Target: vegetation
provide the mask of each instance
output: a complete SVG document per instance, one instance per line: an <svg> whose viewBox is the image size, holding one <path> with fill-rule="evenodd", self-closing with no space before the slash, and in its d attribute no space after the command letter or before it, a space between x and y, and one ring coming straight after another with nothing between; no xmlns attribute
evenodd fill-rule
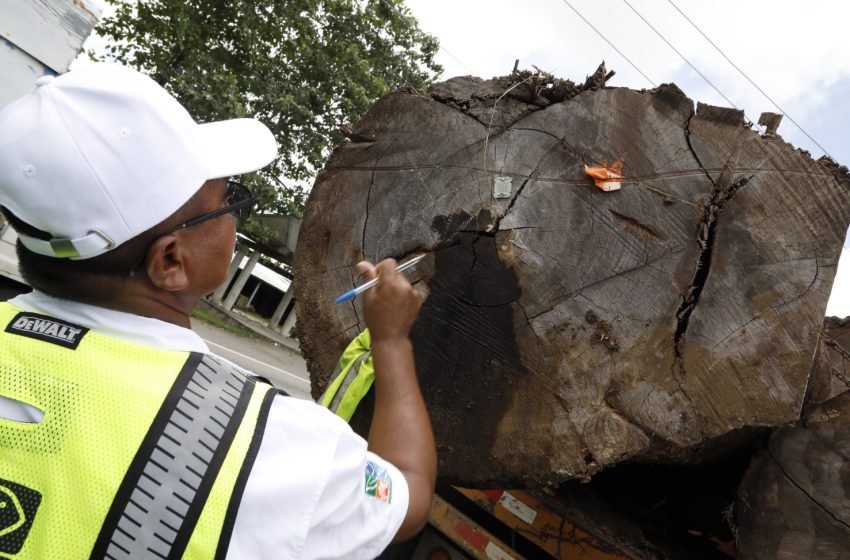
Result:
<svg viewBox="0 0 850 560"><path fill-rule="evenodd" d="M247 328L237 324L232 321L225 320L211 313L204 309L199 305L194 308L191 315L194 318L202 320L218 328L223 329L239 336L251 338L256 338L257 334L253 331Z"/></svg>
<svg viewBox="0 0 850 560"><path fill-rule="evenodd" d="M118 11L100 22L96 32L109 41L104 59L117 61L145 72L175 95L196 119L204 122L252 115L265 123L274 133L280 148L278 159L263 171L246 179L258 199L258 212L300 215L307 194L304 185L311 181L332 148L344 140L340 127L358 120L378 97L406 83L422 91L442 70L434 61L438 40L422 31L402 0L148 0L137 2L108 0ZM246 232L264 240L269 233L255 217L241 228Z"/></svg>

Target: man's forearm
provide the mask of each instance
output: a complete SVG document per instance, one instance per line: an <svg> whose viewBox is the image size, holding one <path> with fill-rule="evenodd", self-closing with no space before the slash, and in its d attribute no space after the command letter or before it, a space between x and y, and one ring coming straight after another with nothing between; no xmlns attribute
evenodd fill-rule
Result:
<svg viewBox="0 0 850 560"><path fill-rule="evenodd" d="M427 520L434 488L437 464L435 443L429 418L416 376L411 343L406 337L398 339L373 341L372 352L376 375L375 385L376 395L375 409L368 439L369 449L392 463L403 472L410 488L410 508L408 518L399 533L399 541L416 533Z"/></svg>

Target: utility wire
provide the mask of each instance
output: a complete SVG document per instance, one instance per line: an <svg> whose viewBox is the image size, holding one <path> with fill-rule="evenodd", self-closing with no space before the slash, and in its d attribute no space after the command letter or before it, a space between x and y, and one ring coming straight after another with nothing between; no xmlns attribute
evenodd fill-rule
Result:
<svg viewBox="0 0 850 560"><path fill-rule="evenodd" d="M645 24L649 27L678 55L722 97L733 107L737 109L737 106L722 92L698 69L673 45L641 14L626 0L622 0Z"/></svg>
<svg viewBox="0 0 850 560"><path fill-rule="evenodd" d="M621 51L603 34L594 26L574 7L566 0L561 0L565 4L574 12L590 27L610 46L638 72L654 87L658 86L642 71Z"/></svg>
<svg viewBox="0 0 850 560"><path fill-rule="evenodd" d="M441 45L440 45L439 49L446 53L446 54L457 62L469 71L471 75L476 75L474 71L467 65L463 62Z"/></svg>
<svg viewBox="0 0 850 560"><path fill-rule="evenodd" d="M457 57L450 52L440 43L437 47L444 52L458 63L469 71L471 75L476 75L474 71L467 65ZM403 17L407 17L411 12L409 8L398 5L398 13ZM380 4L384 4L391 9L396 6L394 6L390 3L386 2L385 0L381 0Z"/></svg>
<svg viewBox="0 0 850 560"><path fill-rule="evenodd" d="M800 131L829 157L833 159L827 150L810 135L782 108L744 72L700 29L672 0L667 1L713 46L713 47L752 85L797 127Z"/></svg>

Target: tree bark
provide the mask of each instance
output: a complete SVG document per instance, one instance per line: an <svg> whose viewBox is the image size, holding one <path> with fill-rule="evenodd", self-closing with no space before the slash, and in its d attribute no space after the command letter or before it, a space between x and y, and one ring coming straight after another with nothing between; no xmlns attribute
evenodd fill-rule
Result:
<svg viewBox="0 0 850 560"><path fill-rule="evenodd" d="M812 158L776 137L763 137L746 125L740 111L693 104L674 84L647 91L604 87L604 70L582 86L527 73L491 80L457 78L435 86L429 99L405 90L381 98L353 130L356 139L337 148L318 177L308 201L295 258L295 293L301 347L318 396L345 345L364 327L359 300L334 306L333 299L356 285L355 262L429 254L410 277L426 301L413 332L417 370L434 425L442 478L474 487L543 487L573 478L588 479L599 470L630 459L680 462L696 460L710 444L738 431L786 424L800 419L825 310L850 213L850 182L845 169ZM623 157L622 190L601 192L582 169ZM508 198L493 195L510 183Z"/></svg>

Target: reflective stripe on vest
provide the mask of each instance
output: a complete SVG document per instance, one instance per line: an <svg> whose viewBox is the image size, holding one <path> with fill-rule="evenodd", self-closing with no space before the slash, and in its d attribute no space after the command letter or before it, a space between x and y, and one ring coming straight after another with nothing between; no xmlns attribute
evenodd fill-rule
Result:
<svg viewBox="0 0 850 560"><path fill-rule="evenodd" d="M159 558L180 557L186 545L226 453L245 412L254 382L228 364L223 364L212 356L193 353L187 361L147 434L119 489L92 554L92 558L140 558L151 554Z"/></svg>
<svg viewBox="0 0 850 560"><path fill-rule="evenodd" d="M374 381L374 369L371 350L371 336L369 330L367 328L351 341L344 351L331 377L326 391L319 400L321 405L328 408L346 421L350 421L358 405L368 392Z"/></svg>
<svg viewBox="0 0 850 560"><path fill-rule="evenodd" d="M41 424L27 424L0 419L0 494L31 498L25 522L4 533L0 526L0 557L48 560L74 558L181 558L194 560L224 558L241 495L260 442L265 419L276 390L263 383L259 383L234 366L209 355L152 349L90 332L80 335L73 348L8 329L21 310L2 302L0 312L0 342L0 395L45 411ZM44 323L26 323L20 318L19 326L44 329Z"/></svg>

